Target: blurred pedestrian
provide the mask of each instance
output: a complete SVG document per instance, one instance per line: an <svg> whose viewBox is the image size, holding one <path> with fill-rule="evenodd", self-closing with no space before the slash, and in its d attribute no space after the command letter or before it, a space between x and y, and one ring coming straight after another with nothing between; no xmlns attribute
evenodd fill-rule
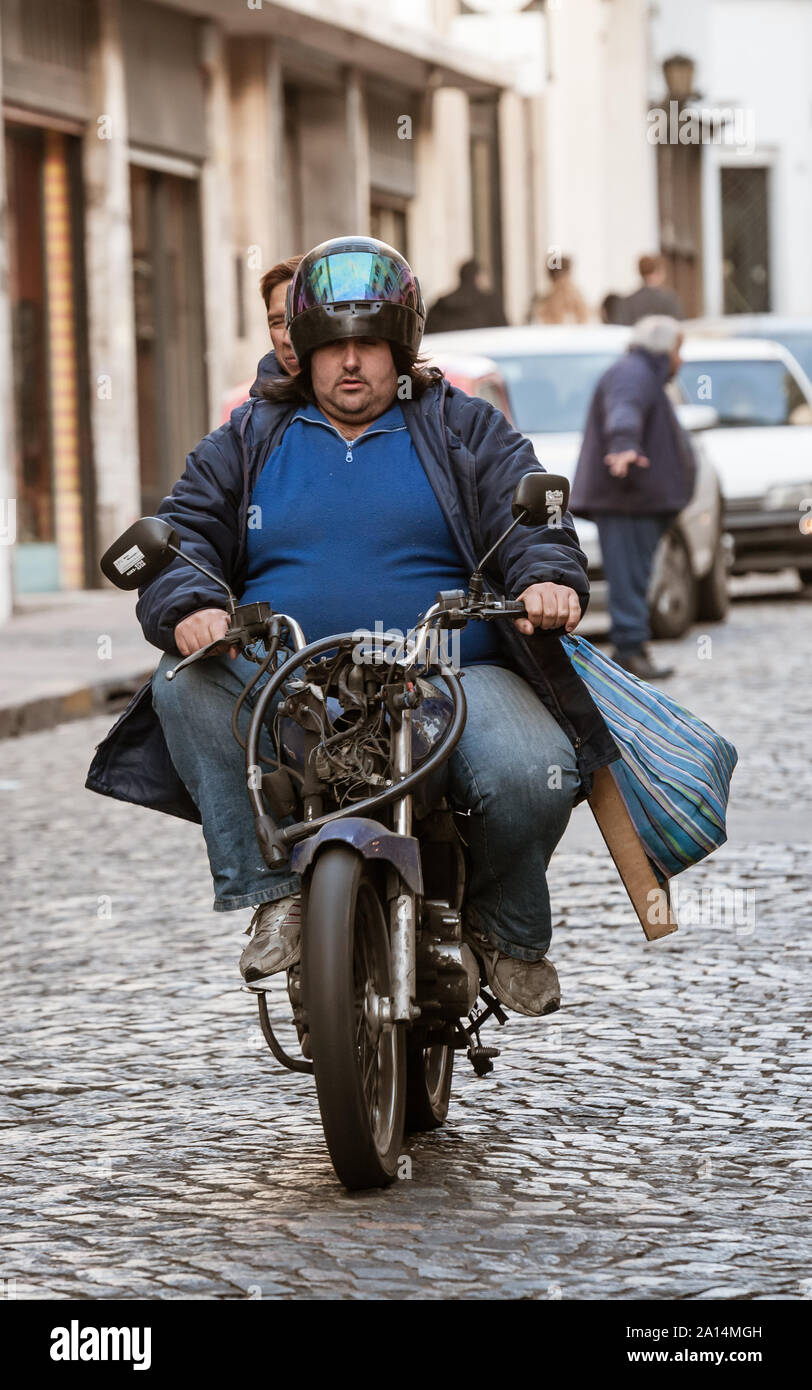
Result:
<svg viewBox="0 0 812 1390"><path fill-rule="evenodd" d="M637 263L642 283L638 289L621 301L622 318L616 321L632 326L645 316L664 315L680 320L684 318L683 306L675 291L667 287L666 261L662 255L642 255Z"/></svg>
<svg viewBox="0 0 812 1390"><path fill-rule="evenodd" d="M585 300L572 280L572 259L566 255L559 266L548 267L548 274L552 288L544 295L535 295L530 305L529 323L559 324L586 323L589 319L589 313Z"/></svg>
<svg viewBox="0 0 812 1390"><path fill-rule="evenodd" d="M426 331L431 333L458 331L482 327L505 326L507 322L500 297L492 287L487 277L474 259L463 262L459 270L459 282L456 288L448 294L437 299L429 310Z"/></svg>
<svg viewBox="0 0 812 1390"><path fill-rule="evenodd" d="M602 322L608 324L621 324L625 322L623 311L623 297L614 292L610 292L605 297L600 306L600 317Z"/></svg>
<svg viewBox="0 0 812 1390"><path fill-rule="evenodd" d="M671 670L656 669L645 645L649 638L648 590L655 553L662 536L693 495L696 470L692 449L664 389L679 368L682 334L677 320L666 316L650 316L639 321L633 330L628 351L605 372L597 384L590 407L570 501L572 512L597 522L604 570L608 585L614 660L645 681L665 677Z"/></svg>

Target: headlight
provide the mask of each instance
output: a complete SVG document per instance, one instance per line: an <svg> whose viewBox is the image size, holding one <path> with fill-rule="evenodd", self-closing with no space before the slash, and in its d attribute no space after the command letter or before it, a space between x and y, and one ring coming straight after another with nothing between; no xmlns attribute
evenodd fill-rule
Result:
<svg viewBox="0 0 812 1390"><path fill-rule="evenodd" d="M768 509L777 509L808 510L812 509L812 479L806 482L777 484L769 489L764 499L764 506Z"/></svg>

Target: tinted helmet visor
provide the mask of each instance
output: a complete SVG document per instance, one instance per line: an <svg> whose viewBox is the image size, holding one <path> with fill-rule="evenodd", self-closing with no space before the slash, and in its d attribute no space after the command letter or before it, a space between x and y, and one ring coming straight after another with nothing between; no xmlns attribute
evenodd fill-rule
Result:
<svg viewBox="0 0 812 1390"><path fill-rule="evenodd" d="M353 249L336 251L316 258L304 273L294 277L289 304L289 317L293 318L315 307L375 301L383 301L410 309L423 317L425 312L418 284L408 265L400 257L396 259L382 251Z"/></svg>

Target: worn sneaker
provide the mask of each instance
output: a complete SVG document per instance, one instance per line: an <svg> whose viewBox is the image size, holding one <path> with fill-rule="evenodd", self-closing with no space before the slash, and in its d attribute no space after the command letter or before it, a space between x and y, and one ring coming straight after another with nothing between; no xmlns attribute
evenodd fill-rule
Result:
<svg viewBox="0 0 812 1390"><path fill-rule="evenodd" d="M301 918L300 895L292 895L259 906L255 912L248 930L252 935L252 939L241 955L240 968L243 978L249 982L271 975L289 967L298 961L300 952Z"/></svg>
<svg viewBox="0 0 812 1390"><path fill-rule="evenodd" d="M465 933L470 945L484 966L487 981L496 998L507 1008L527 1016L544 1016L560 1009L560 985L555 967L546 957L534 962L524 961L501 952L479 934Z"/></svg>

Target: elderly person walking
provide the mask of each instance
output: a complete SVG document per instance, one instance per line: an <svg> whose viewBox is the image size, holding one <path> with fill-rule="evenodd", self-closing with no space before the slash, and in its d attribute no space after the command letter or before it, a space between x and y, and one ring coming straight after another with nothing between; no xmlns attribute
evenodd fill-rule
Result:
<svg viewBox="0 0 812 1390"><path fill-rule="evenodd" d="M597 523L609 598L615 661L645 681L665 677L671 670L655 668L645 645L650 637L648 591L654 556L661 537L692 496L697 469L689 440L680 426L664 388L680 367L681 328L675 318L651 315L636 323L627 352L600 377L591 402L570 503L573 513L593 519Z"/></svg>

